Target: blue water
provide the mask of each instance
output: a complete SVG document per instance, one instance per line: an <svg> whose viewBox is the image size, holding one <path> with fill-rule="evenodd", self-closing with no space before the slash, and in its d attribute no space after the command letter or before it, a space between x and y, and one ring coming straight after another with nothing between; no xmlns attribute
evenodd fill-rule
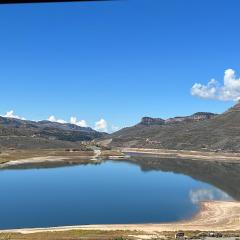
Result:
<svg viewBox="0 0 240 240"><path fill-rule="evenodd" d="M138 166L123 162L116 162L108 161L98 165L82 165L67 167L44 169L14 170L8 170L0 171L0 187L1 191L0 200L0 229L4 229L28 227L42 227L68 225L91 224L116 223L140 223L167 222L189 218L198 211L198 200L221 199L229 199L227 195L214 187L205 183L194 180L188 176L166 172L156 171L143 172Z"/></svg>

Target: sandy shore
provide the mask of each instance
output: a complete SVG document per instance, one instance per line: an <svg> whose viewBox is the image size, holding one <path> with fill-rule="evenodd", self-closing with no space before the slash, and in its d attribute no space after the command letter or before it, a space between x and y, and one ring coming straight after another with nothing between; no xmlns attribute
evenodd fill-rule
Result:
<svg viewBox="0 0 240 240"><path fill-rule="evenodd" d="M44 157L34 157L25 159L15 160L14 160L4 163L0 165L0 168L7 168L9 167L22 165L29 164L43 163L48 162L58 162L65 161L71 158L58 156L46 156Z"/></svg>
<svg viewBox="0 0 240 240"><path fill-rule="evenodd" d="M236 163L240 163L240 153L233 153L213 152L194 151L180 150L155 149L135 148L123 148L120 150L124 153L138 153L150 155L165 158L179 158L186 159L199 160L214 161L229 162Z"/></svg>
<svg viewBox="0 0 240 240"><path fill-rule="evenodd" d="M114 230L114 231L118 230L141 231L148 233L152 233L168 231L179 231L177 230L193 231L197 230L204 231L235 231L240 230L240 202L231 202L213 201L208 202L202 202L200 211L193 219L185 221L171 223L161 224L128 224L106 225L65 226L65 227L42 228L22 229L17 229L13 230L3 231L1 232L28 233L33 233L49 231L63 231L80 229L85 230L102 230L106 231Z"/></svg>
<svg viewBox="0 0 240 240"><path fill-rule="evenodd" d="M43 151L33 152L27 150L23 150L18 153L17 151L7 152L0 153L0 169L4 169L17 167L30 166L42 165L45 166L49 165L54 166L58 166L64 163L69 164L85 163L89 163L98 161L102 159L106 160L107 159L123 159L127 158L121 151L103 150L105 151L99 150L94 150L91 155L91 152L81 151L83 152L73 151L57 151L51 150L47 151L47 150Z"/></svg>
<svg viewBox="0 0 240 240"><path fill-rule="evenodd" d="M3 169L16 166L46 163L46 164L50 164L59 163L75 161L75 162L85 160L87 161L93 159L98 159L98 157L116 159L124 159L128 156L123 154L132 153L151 155L152 157L165 158L171 158L188 159L195 160L216 161L236 163L240 163L240 153L220 153L210 152L196 151L176 150L156 149L134 148L122 148L119 152L109 151L105 151L102 153L99 149L99 152L96 152L92 155L82 155L78 153L66 153L65 151L63 155L50 155L36 156L24 158L13 156L18 159L9 160L0 164L0 169ZM38 155L42 155L39 152Z"/></svg>
<svg viewBox="0 0 240 240"><path fill-rule="evenodd" d="M78 155L75 153L77 155L72 155L69 152L69 156L65 155L61 156L62 155L56 156L50 156L52 155L46 156L42 156L23 158L6 161L8 162L0 163L0 169L4 169L16 167L26 166L32 166L39 165L43 164L43 166L46 166L50 164L57 167L60 163L85 163L96 160L98 158L99 154L100 153L95 153L94 155ZM101 150L100 152L101 155Z"/></svg>

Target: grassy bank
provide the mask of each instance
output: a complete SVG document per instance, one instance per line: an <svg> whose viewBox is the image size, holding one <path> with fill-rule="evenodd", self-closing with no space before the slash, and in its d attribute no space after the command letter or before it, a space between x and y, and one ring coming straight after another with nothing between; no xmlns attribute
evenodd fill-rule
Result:
<svg viewBox="0 0 240 240"><path fill-rule="evenodd" d="M0 150L0 163L17 160L30 158L37 157L56 156L65 156L69 157L86 156L92 156L94 155L93 151L79 151L75 149L71 150L72 149L57 149L37 150L13 150L7 149L9 150Z"/></svg>
<svg viewBox="0 0 240 240"><path fill-rule="evenodd" d="M55 167L72 164L81 164L94 163L91 159L107 159L112 157L110 156L119 156L123 157L124 156L121 151L111 150L101 150L100 154L96 154L93 150L65 149L58 149L36 150L26 150L10 149L5 150L0 150L0 169L11 168L39 167Z"/></svg>
<svg viewBox="0 0 240 240"><path fill-rule="evenodd" d="M89 240L117 240L136 239L137 236L142 234L141 232L131 231L112 231L90 230L73 230L71 231L58 231L46 232L30 233L26 234L20 233L0 233L0 239L3 240L57 240L76 240L80 239Z"/></svg>
<svg viewBox="0 0 240 240"><path fill-rule="evenodd" d="M0 233L0 239L3 240L62 240L81 240L79 239L89 240L141 240L139 239L145 240L149 239L150 240L154 239L155 240L171 240L175 238L176 231L164 232L159 232L151 233L136 231L112 231L90 230L73 230L71 231L58 231L46 232L30 233L26 234L22 233ZM209 232L193 231L185 231L184 233L187 239L200 239L204 236L208 236ZM240 231L226 231L222 233L224 238L234 237L238 239L240 235Z"/></svg>

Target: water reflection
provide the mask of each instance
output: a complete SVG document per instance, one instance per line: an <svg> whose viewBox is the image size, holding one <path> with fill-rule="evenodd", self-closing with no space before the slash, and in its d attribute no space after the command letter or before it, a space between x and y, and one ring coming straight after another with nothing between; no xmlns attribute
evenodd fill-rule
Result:
<svg viewBox="0 0 240 240"><path fill-rule="evenodd" d="M227 194L220 190L216 189L197 189L193 190L190 190L189 195L190 199L193 204L197 204L202 201L216 200L220 200L225 201L233 200L232 198L227 195Z"/></svg>
<svg viewBox="0 0 240 240"><path fill-rule="evenodd" d="M205 182L214 186L231 196L232 199L240 201L240 164L234 163L214 162L204 161L200 161L177 159L161 159L156 157L138 156L140 155L129 158L131 162L140 166L143 171L160 170L160 171L177 173L186 175L200 181ZM216 197L216 193L212 195Z"/></svg>
<svg viewBox="0 0 240 240"><path fill-rule="evenodd" d="M1 191L0 206L0 229L30 227L41 227L86 224L129 223L150 223L178 221L192 217L197 212L199 205L197 204L199 200L228 199L227 193L235 199L240 196L238 191L239 167L227 165L211 165L192 161L174 160L140 157L122 161L104 161L100 164L91 164L68 167L20 170L8 170L0 171L0 187Z"/></svg>

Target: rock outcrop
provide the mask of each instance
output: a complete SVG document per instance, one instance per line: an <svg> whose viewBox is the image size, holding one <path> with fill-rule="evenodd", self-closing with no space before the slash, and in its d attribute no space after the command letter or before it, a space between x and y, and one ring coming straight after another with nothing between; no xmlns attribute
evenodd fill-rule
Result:
<svg viewBox="0 0 240 240"><path fill-rule="evenodd" d="M165 120L160 118L159 118L143 117L140 123L140 124L147 125L160 125L165 124Z"/></svg>
<svg viewBox="0 0 240 240"><path fill-rule="evenodd" d="M184 121L198 121L203 120L210 119L218 115L213 113L207 112L197 112L192 115L188 116L183 116L171 118L165 120L161 118L143 117L140 123L140 124L147 125L160 125L172 123L176 123Z"/></svg>

